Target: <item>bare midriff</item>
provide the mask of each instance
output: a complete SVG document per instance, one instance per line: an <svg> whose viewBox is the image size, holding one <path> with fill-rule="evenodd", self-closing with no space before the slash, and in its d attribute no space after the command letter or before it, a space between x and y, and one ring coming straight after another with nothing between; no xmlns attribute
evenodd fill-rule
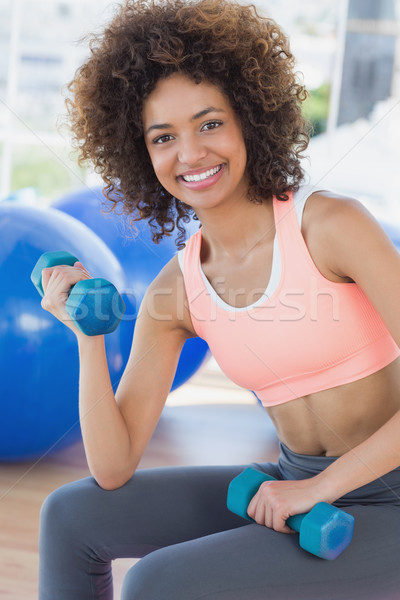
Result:
<svg viewBox="0 0 400 600"><path fill-rule="evenodd" d="M340 456L364 441L388 421L400 408L400 357L387 366L373 374L357 381L315 393L266 409L276 428L279 439L293 451L302 454L313 455Z"/></svg>

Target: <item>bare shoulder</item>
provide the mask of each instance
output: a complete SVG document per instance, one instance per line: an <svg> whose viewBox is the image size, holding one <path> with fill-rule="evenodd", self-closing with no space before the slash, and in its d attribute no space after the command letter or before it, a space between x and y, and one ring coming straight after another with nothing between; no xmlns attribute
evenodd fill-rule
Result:
<svg viewBox="0 0 400 600"><path fill-rule="evenodd" d="M183 275L179 263L177 253L166 264L148 287L143 301L141 309L146 309L151 317L159 321L164 321L166 325L172 328L184 330L188 337L196 337L197 335L193 328L188 305Z"/></svg>
<svg viewBox="0 0 400 600"><path fill-rule="evenodd" d="M357 218L361 215L373 218L371 214L361 202L353 197L342 195L329 191L319 191L310 195L306 203L303 215L310 214L313 220L319 220L318 225L328 224L334 219L342 217L350 220Z"/></svg>
<svg viewBox="0 0 400 600"><path fill-rule="evenodd" d="M312 194L307 200L304 211L302 231L312 254L313 249L320 259L325 268L331 272L333 280L352 281L350 258L353 264L358 256L360 261L366 259L372 250L371 243L387 243L388 239L385 233L375 218L361 202L354 198L327 191L320 191Z"/></svg>

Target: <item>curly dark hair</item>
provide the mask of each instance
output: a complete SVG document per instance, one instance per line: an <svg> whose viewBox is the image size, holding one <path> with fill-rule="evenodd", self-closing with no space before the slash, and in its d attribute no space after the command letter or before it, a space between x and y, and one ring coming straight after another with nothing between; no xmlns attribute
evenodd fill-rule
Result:
<svg viewBox="0 0 400 600"><path fill-rule="evenodd" d="M191 207L171 195L157 180L145 145L142 118L142 104L154 89L158 81L174 73L184 74L197 83L204 81L216 84L229 100L240 121L248 157L249 201L260 203L274 195L280 200L288 200L288 189L297 189L304 176L300 161L309 141L309 122L302 116L301 105L309 93L297 80L288 39L274 20L260 16L254 5L244 6L233 0L154 0L126 0L102 34L90 36L90 57L77 71L74 78L67 86L72 96L66 99L69 126L73 134L73 145L79 152L79 165L90 160L105 183L103 193L112 204L112 210L122 203L122 212L131 215L131 222L148 218L153 240L156 244L177 227L180 232L175 245L182 247L186 232L180 221L188 223L191 218L198 219Z"/></svg>

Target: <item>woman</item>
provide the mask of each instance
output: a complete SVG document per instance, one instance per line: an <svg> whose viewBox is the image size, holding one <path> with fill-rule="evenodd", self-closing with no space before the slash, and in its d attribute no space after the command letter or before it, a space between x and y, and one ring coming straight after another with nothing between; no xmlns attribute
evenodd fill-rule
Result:
<svg viewBox="0 0 400 600"><path fill-rule="evenodd" d="M117 199L135 219L152 217L154 241L185 223L192 214L202 225L161 271L146 292L136 324L130 358L115 396L110 382L102 336L86 337L68 320L63 307L71 285L90 276L81 263L43 270L44 306L76 333L80 356L80 407L82 435L92 477L64 486L50 495L41 512L40 600L112 598L111 560L120 557L144 557L125 576L123 600L250 600L273 599L320 600L393 599L398 597L400 534L400 321L399 317L400 256L377 223L358 201L301 186L304 175L299 162L308 142L307 126L300 111L307 92L296 80L288 41L274 21L258 16L255 9L224 0L167 0L153 3L141 0L126 2L104 33L91 41L92 54L71 83L70 119L82 160L91 160L106 182L109 195L118 187ZM254 525L226 510L228 484L246 465L136 470L163 409L186 338L202 335L222 368L233 380L257 394L275 424L282 445L279 463L257 466L279 480L260 487L247 508ZM335 503L356 517L353 543L334 561L323 561L301 549L286 522L289 516L307 511L320 501Z"/></svg>

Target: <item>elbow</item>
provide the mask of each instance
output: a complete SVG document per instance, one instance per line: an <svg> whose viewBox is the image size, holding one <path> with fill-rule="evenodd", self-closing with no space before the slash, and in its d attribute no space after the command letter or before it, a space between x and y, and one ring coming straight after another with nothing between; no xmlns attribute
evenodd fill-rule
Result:
<svg viewBox="0 0 400 600"><path fill-rule="evenodd" d="M102 484L98 483L99 487L105 491L113 491L118 489L124 486L126 482L123 483L119 484L110 483L106 483Z"/></svg>
<svg viewBox="0 0 400 600"><path fill-rule="evenodd" d="M125 472L124 474L120 473L119 474L115 473L109 476L104 476L104 474L101 476L93 474L95 480L99 487L106 491L113 491L120 488L126 484L130 480L134 473L134 470L129 472Z"/></svg>
<svg viewBox="0 0 400 600"><path fill-rule="evenodd" d="M121 487L126 484L129 480L129 478L125 479L115 479L113 478L109 479L99 478L95 477L96 482L100 488L101 488L106 491L113 491L120 488Z"/></svg>
<svg viewBox="0 0 400 600"><path fill-rule="evenodd" d="M125 485L133 476L138 466L140 459L135 456L131 457L119 457L109 461L109 462L102 461L88 462L89 469L98 486L106 491L113 491Z"/></svg>
<svg viewBox="0 0 400 600"><path fill-rule="evenodd" d="M119 483L111 481L103 480L98 479L100 478L95 478L97 483L101 489L105 490L106 491L113 491L123 486L126 482Z"/></svg>

